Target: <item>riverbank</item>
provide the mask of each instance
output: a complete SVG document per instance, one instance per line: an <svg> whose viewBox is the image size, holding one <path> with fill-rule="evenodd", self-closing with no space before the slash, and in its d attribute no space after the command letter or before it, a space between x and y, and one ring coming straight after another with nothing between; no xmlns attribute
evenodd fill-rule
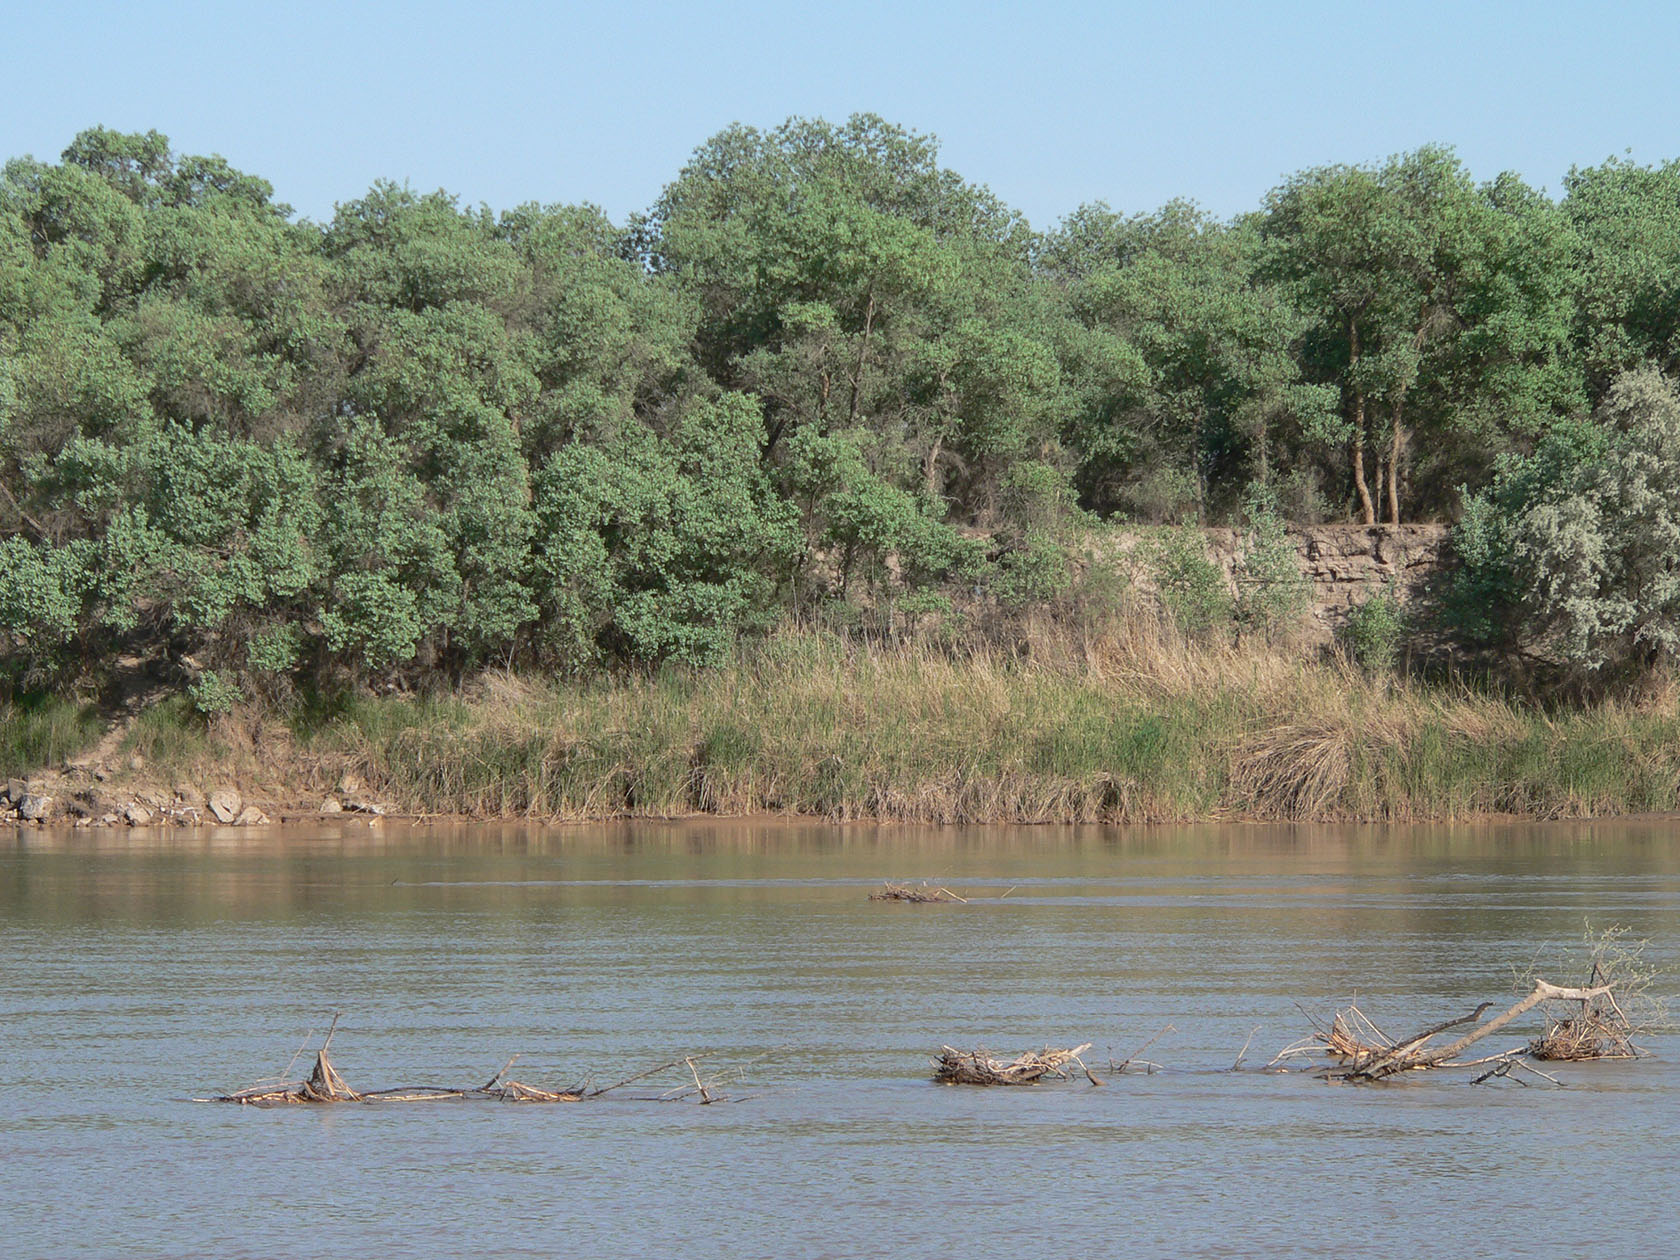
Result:
<svg viewBox="0 0 1680 1260"><path fill-rule="evenodd" d="M939 823L1180 822L1226 819L1444 821L1496 816L1595 817L1674 810L1680 801L1680 721L1673 696L1550 711L1512 698L1367 674L1343 662L1284 646L1187 643L1142 621L1091 638L1033 638L1030 653L946 652L924 645L868 646L813 632L783 632L717 671L669 670L580 683L491 673L450 694L343 697L330 706L250 706L207 723L175 696L100 734L83 712L57 715L50 764L8 783L14 815L24 788L52 798L50 817L124 821L133 803L153 822L211 820L210 797L221 789L270 819L344 809L372 813L556 820L763 814ZM13 711L4 730L15 757L25 716Z"/></svg>

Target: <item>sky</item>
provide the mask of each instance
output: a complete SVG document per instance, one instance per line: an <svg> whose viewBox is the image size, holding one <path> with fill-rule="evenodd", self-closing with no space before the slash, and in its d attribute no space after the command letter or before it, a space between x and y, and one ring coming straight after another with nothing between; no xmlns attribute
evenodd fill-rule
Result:
<svg viewBox="0 0 1680 1260"><path fill-rule="evenodd" d="M769 128L796 114L834 119L867 111L940 139L943 162L1048 228L1083 203L1101 200L1128 214L1186 196L1222 218L1252 209L1289 174L1320 164L1368 162L1427 143L1451 144L1479 179L1510 169L1557 194L1567 169L1626 154L1645 164L1680 156L1680 5L1650 3L1252 3L867 3L545 4L506 0L248 4L64 3L12 7L0 108L0 156L53 159L83 127L163 131L178 153L215 153L274 184L277 197L317 220L383 177L502 209L525 202L595 202L617 220L649 206L699 143L734 121Z"/></svg>

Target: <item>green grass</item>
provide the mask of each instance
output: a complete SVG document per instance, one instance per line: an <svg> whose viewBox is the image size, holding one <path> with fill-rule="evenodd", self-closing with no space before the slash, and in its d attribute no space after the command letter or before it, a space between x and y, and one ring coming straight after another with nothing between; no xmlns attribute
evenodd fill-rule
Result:
<svg viewBox="0 0 1680 1260"><path fill-rule="evenodd" d="M59 764L83 752L96 743L103 730L103 724L94 706L80 701L51 696L38 696L0 703L0 777L16 776Z"/></svg>
<svg viewBox="0 0 1680 1260"><path fill-rule="evenodd" d="M125 758L136 754L155 766L181 768L214 760L222 750L212 736L206 719L196 711L189 695L176 695L159 702L137 716L122 742L122 752Z"/></svg>

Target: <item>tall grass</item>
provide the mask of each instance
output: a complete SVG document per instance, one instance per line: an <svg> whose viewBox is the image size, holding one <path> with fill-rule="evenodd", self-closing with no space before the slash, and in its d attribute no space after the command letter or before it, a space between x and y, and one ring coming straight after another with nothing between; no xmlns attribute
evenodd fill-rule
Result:
<svg viewBox="0 0 1680 1260"><path fill-rule="evenodd" d="M455 697L359 699L296 737L313 765L345 769L412 812L561 818L775 813L938 822L1158 822L1239 817L1266 819L1461 819L1494 814L1584 816L1674 808L1680 769L1680 727L1672 700L1551 713L1498 696L1386 678L1283 648L1197 644L1142 618L1090 635L1034 634L1024 655L983 647L957 652L920 645L870 646L814 631L785 631L716 672L668 671L579 684L494 674Z"/></svg>
<svg viewBox="0 0 1680 1260"><path fill-rule="evenodd" d="M63 697L43 696L14 701L0 701L0 778L24 774L59 763L84 751L96 743L103 730L103 724L94 705Z"/></svg>

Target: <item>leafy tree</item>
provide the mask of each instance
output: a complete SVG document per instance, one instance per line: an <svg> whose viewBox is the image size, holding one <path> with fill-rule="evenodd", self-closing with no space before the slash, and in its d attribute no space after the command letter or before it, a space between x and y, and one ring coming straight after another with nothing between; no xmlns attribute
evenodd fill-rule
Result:
<svg viewBox="0 0 1680 1260"><path fill-rule="evenodd" d="M699 384L691 350L699 309L691 294L667 276L652 276L624 254L624 235L593 207L527 205L503 215L497 232L511 243L530 277L529 308L509 322L527 332L526 356L538 386L520 429L528 462L538 467L560 446L573 441L611 443L636 425L663 426L666 416L692 394Z"/></svg>
<svg viewBox="0 0 1680 1260"><path fill-rule="evenodd" d="M699 296L698 356L718 384L752 391L764 400L766 457L783 460L782 442L801 428L850 434L873 473L902 490L921 484L968 521L984 521L995 511L1004 468L1057 437L1063 404L1059 358L1044 336L1044 309L1029 267L1031 236L1022 220L987 193L939 166L934 141L861 114L841 126L796 119L768 134L736 126L707 142L664 193L639 233L650 268L683 284Z"/></svg>
<svg viewBox="0 0 1680 1260"><path fill-rule="evenodd" d="M545 645L564 664L576 668L615 653L637 660L719 664L740 633L764 622L774 608L781 582L795 561L799 541L789 506L773 494L757 457L762 419L752 399L728 394L715 402L694 404L667 441L645 430L627 432L612 449L575 444L557 450L537 479L535 504L538 526L533 569Z"/></svg>
<svg viewBox="0 0 1680 1260"><path fill-rule="evenodd" d="M1514 265L1507 252L1533 222L1512 224L1533 207L1510 176L1479 189L1449 150L1428 146L1373 167L1326 167L1302 173L1269 195L1261 226L1270 250L1268 272L1286 284L1317 323L1306 352L1322 378L1341 387L1343 424L1326 435L1346 439L1352 484L1364 522L1373 523L1379 514L1367 474L1367 450L1376 446L1378 481L1391 523L1401 520L1401 477L1418 414L1415 406L1439 358L1465 346L1463 331L1477 320L1504 341L1481 347L1482 357L1508 368L1553 350L1563 331L1554 288L1535 290L1520 253ZM1424 418L1447 428L1457 423L1462 398L1452 398ZM1473 352L1459 358L1479 362Z"/></svg>
<svg viewBox="0 0 1680 1260"><path fill-rule="evenodd" d="M1674 563L1680 552L1680 400L1671 381L1650 367L1625 374L1615 381L1591 424L1566 421L1547 435L1530 455L1503 460L1490 487L1469 497L1453 543L1463 563L1456 593L1459 624L1471 638L1509 650L1548 658L1591 672L1619 664L1654 665L1680 655L1680 575Z"/></svg>
<svg viewBox="0 0 1680 1260"><path fill-rule="evenodd" d="M1651 361L1670 373L1680 367L1680 159L1649 168L1624 159L1612 159L1597 167L1572 169L1565 178L1562 211L1580 242L1574 315L1590 384L1596 397L1603 392L1616 374Z"/></svg>
<svg viewBox="0 0 1680 1260"><path fill-rule="evenodd" d="M1318 431L1335 409L1325 389L1304 383L1292 350L1304 323L1279 292L1255 277L1257 240L1249 224L1219 225L1188 202L1173 202L1155 214L1123 219L1101 205L1083 207L1050 239L1046 251L1048 266L1066 285L1074 310L1088 327L1114 339L1110 387L1088 394L1068 443L1082 455L1081 483L1093 504L1171 520L1188 513L1203 521L1234 504L1250 477L1266 483L1273 477L1277 442L1293 430ZM1180 507L1159 486L1182 485L1191 500Z"/></svg>

